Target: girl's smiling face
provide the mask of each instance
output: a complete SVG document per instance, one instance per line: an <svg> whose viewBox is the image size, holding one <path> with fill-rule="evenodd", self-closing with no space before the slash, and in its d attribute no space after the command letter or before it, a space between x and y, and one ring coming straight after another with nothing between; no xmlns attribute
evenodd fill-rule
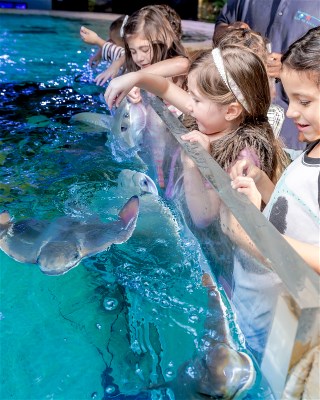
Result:
<svg viewBox="0 0 320 400"><path fill-rule="evenodd" d="M320 138L320 89L316 82L316 76L309 75L311 73L300 71L296 71L288 67L284 66L281 73L281 80L289 100L289 106L286 114L288 118L292 118L297 127L299 132L303 134L306 141L311 142Z"/></svg>
<svg viewBox="0 0 320 400"><path fill-rule="evenodd" d="M188 110L190 111L190 115L196 119L198 125L199 131L207 135L215 135L213 140L220 138L230 131L230 122L226 120L225 116L228 106L218 104L214 102L199 91L196 79L197 70L195 70L188 74L188 88L190 97L190 101L187 106Z"/></svg>
<svg viewBox="0 0 320 400"><path fill-rule="evenodd" d="M151 45L148 40L146 40L144 36L140 34L136 34L132 35L128 35L126 39L132 58L135 64L141 69L145 68L151 64L153 53Z"/></svg>

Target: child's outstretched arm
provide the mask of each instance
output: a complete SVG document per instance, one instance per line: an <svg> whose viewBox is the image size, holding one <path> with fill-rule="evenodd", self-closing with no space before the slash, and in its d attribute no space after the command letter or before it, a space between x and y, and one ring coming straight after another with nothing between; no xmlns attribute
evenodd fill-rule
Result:
<svg viewBox="0 0 320 400"><path fill-rule="evenodd" d="M95 67L101 62L102 56L102 52L101 47L94 55L89 58L89 65L91 68Z"/></svg>
<svg viewBox="0 0 320 400"><path fill-rule="evenodd" d="M80 31L80 35L83 41L89 44L97 45L102 48L106 41L96 34L97 33L83 26L81 26Z"/></svg>
<svg viewBox="0 0 320 400"><path fill-rule="evenodd" d="M189 69L190 61L185 57L180 56L160 61L145 68L144 72L162 76L163 77L173 77L182 75L186 75Z"/></svg>
<svg viewBox="0 0 320 400"><path fill-rule="evenodd" d="M304 260L307 264L319 274L320 274L320 250L319 246L314 245L299 241L285 235L282 235L284 238L294 249Z"/></svg>
<svg viewBox="0 0 320 400"><path fill-rule="evenodd" d="M125 62L125 57L124 55L112 62L112 64L106 70L99 74L98 74L94 80L98 86L103 86L109 79L113 79L114 78L118 75L120 70Z"/></svg>
<svg viewBox="0 0 320 400"><path fill-rule="evenodd" d="M215 190L203 177L195 162L183 152L182 155L184 188L186 201L193 223L199 228L203 229L210 225L219 215L220 203L220 199Z"/></svg>
<svg viewBox="0 0 320 400"><path fill-rule="evenodd" d="M137 72L132 72L116 78L111 81L105 93L105 99L110 110L114 105L118 107L122 100L134 86L138 87L154 94L160 97L168 102L184 113L190 112L187 107L190 100L189 94L185 91L161 76L160 76L139 71Z"/></svg>

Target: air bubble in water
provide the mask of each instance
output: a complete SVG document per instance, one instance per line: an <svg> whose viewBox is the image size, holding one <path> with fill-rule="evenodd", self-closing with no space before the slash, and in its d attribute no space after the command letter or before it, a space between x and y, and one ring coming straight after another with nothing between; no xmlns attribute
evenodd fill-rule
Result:
<svg viewBox="0 0 320 400"><path fill-rule="evenodd" d="M173 370L169 368L168 367L165 371L165 376L170 379L174 378L175 374Z"/></svg>
<svg viewBox="0 0 320 400"><path fill-rule="evenodd" d="M105 392L108 394L111 394L115 392L116 389L115 386L111 385L109 385L105 388Z"/></svg>
<svg viewBox="0 0 320 400"><path fill-rule="evenodd" d="M108 311L111 311L117 308L118 304L118 300L117 300L114 298L106 297L103 302L103 304L104 308Z"/></svg>

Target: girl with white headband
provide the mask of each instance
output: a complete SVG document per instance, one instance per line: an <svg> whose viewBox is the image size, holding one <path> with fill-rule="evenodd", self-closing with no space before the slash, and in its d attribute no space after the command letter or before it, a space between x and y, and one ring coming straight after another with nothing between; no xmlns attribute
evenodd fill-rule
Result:
<svg viewBox="0 0 320 400"><path fill-rule="evenodd" d="M153 93L172 104L184 113L190 115L195 118L198 129L182 136L184 140L199 142L227 172L238 159L248 158L265 171L270 178L275 181L282 171L285 158L280 142L276 139L268 122L267 115L270 104L270 94L267 74L263 63L260 58L248 50L235 46L230 46L202 53L192 62L188 75L188 93L161 77L141 72L130 73L111 82L105 93L105 98L110 108L114 105L118 106L125 95L130 91L133 86L137 86ZM187 204L194 224L201 228L209 226L216 218L219 212L217 205L217 197L214 190L203 178L195 163L184 154L183 158L184 174L184 187Z"/></svg>

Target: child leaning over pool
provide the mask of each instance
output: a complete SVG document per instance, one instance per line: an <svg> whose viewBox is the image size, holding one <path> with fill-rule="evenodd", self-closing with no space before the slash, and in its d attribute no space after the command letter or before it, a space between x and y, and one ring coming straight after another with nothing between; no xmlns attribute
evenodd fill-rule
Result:
<svg viewBox="0 0 320 400"><path fill-rule="evenodd" d="M310 144L307 148L285 171L276 186L263 171L247 160L239 161L231 170L232 185L237 190L247 195L252 202L260 208L261 198L267 205L263 213L275 226L288 242L313 269L320 274L319 240L320 236L319 200L320 176L319 168L320 164L320 66L318 58L320 51L320 27L312 29L305 35L290 46L288 50L282 57L281 80L289 100L288 117L293 119L298 129Z"/></svg>
<svg viewBox="0 0 320 400"><path fill-rule="evenodd" d="M199 130L182 136L183 140L197 141L207 149L224 170L228 170L238 159L247 158L254 161L267 175L271 180L276 181L283 169L286 158L279 142L275 137L267 120L267 114L270 103L270 95L266 71L262 61L252 52L237 46L229 46L222 49L218 48L200 55L193 61L188 74L188 93L162 77L157 76L143 72L130 73L115 79L111 82L105 93L105 98L109 106L118 105L133 86L138 86L157 95L172 104L184 113L193 116L196 120ZM217 197L214 189L206 183L194 162L188 156L183 156L184 178L184 186L187 204L193 221L196 226L203 228L208 226L218 217Z"/></svg>
<svg viewBox="0 0 320 400"><path fill-rule="evenodd" d="M124 64L127 72L135 71L148 66L148 72L158 74L167 77L185 75L187 71L189 64L185 51L180 41L182 35L181 20L178 14L170 7L166 5L145 6L130 16L126 16L121 29L125 49L105 43L102 48L102 54L104 59L109 60L112 58L114 62L107 70L100 74L95 79L98 85L104 85L109 78L113 78L118 74L119 70ZM82 29L90 39L90 43L95 44L101 43L102 39L97 36L94 32L83 27ZM144 41L144 46L139 47L145 51L135 48L137 40ZM132 100L140 101L140 96L133 94ZM172 60L152 67L151 65L165 60ZM145 60L138 60L142 55ZM151 59L146 63L148 57Z"/></svg>
<svg viewBox="0 0 320 400"><path fill-rule="evenodd" d="M110 46L112 44L118 47L123 48L124 44L123 39L120 34L120 32L125 16L121 16L112 22L109 28L109 39L105 40L99 36L93 31L81 25L80 31L80 35L82 39L85 43L91 44L99 46L98 50L89 60L89 67L95 67L100 63L103 58L102 53L102 49L107 42ZM116 53L112 57L116 57ZM120 49L116 50L120 52ZM110 60L105 61L111 61Z"/></svg>

